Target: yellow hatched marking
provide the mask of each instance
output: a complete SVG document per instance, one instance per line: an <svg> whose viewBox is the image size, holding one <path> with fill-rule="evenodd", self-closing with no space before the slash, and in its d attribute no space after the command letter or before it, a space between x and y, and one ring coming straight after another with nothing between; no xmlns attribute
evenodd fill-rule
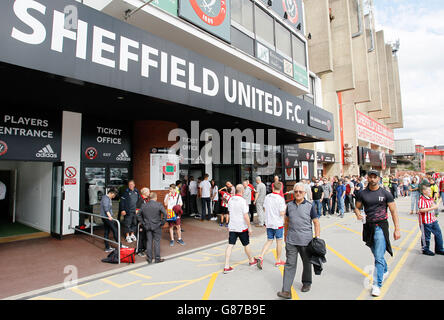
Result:
<svg viewBox="0 0 444 320"><path fill-rule="evenodd" d="M129 273L138 277L140 277L146 279L150 279L153 277L146 275L142 274L135 271L130 271Z"/></svg>
<svg viewBox="0 0 444 320"><path fill-rule="evenodd" d="M359 232L357 231L342 225L338 223L335 224L335 225L349 231L359 235L362 235L362 232Z"/></svg>
<svg viewBox="0 0 444 320"><path fill-rule="evenodd" d="M196 262L202 262L210 260L210 257L204 257L199 259L184 257L180 257L179 259L187 261Z"/></svg>
<svg viewBox="0 0 444 320"><path fill-rule="evenodd" d="M291 296L292 300L300 300L300 298L295 290L293 284L291 287ZM284 275L284 268L283 266L279 266L279 270L280 270L282 278ZM272 251L276 260L277 260L277 253L276 249L274 249L270 250Z"/></svg>
<svg viewBox="0 0 444 320"><path fill-rule="evenodd" d="M101 281L108 284L120 289L120 288L124 288L135 284L140 282L143 280L137 280L129 283L121 284L117 283L113 281L108 278L103 278L105 279L101 279Z"/></svg>
<svg viewBox="0 0 444 320"><path fill-rule="evenodd" d="M399 250L402 250L403 246L405 245L410 238L412 234L416 228L416 226L412 228L407 236L401 243L399 247ZM365 296L367 296L369 291L368 290L367 288L364 288L360 294L357 298L357 300L363 300ZM394 260L397 255L397 252L395 252L391 260L387 262L388 266L392 265L391 264ZM371 275L370 278L370 283L372 283L373 279L373 275Z"/></svg>
<svg viewBox="0 0 444 320"><path fill-rule="evenodd" d="M84 291L78 288L81 286L75 286L77 287L70 288L71 291L78 294L87 299L95 297L100 295L105 294L110 292L110 290L105 290L100 292L94 293L89 293ZM85 285L80 285L83 286Z"/></svg>
<svg viewBox="0 0 444 320"><path fill-rule="evenodd" d="M411 251L418 241L421 236L421 231L418 231L418 232L414 238L396 266L392 273L389 274L389 276L386 281L385 285L381 288L381 292L379 297L375 297L374 300L381 300L385 295L396 278L400 271L404 265Z"/></svg>
<svg viewBox="0 0 444 320"><path fill-rule="evenodd" d="M213 289L214 285L215 282L219 274L218 272L215 272L211 277L207 287L203 296L202 300L208 300Z"/></svg>
<svg viewBox="0 0 444 320"><path fill-rule="evenodd" d="M369 275L351 261L335 250L328 245L326 243L326 247L341 259L354 269L366 277L369 277Z"/></svg>
<svg viewBox="0 0 444 320"><path fill-rule="evenodd" d="M148 283L144 283L140 286L146 286L159 285L172 284L188 282L193 281L191 280L174 280L176 281L172 281L156 282Z"/></svg>

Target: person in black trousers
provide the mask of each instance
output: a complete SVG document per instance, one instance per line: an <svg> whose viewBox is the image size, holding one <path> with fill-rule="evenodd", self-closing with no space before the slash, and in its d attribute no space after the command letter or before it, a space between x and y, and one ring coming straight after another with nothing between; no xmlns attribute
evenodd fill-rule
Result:
<svg viewBox="0 0 444 320"><path fill-rule="evenodd" d="M147 188L142 188L140 191L140 196L141 196L138 201L136 207L136 215L139 227L139 231L137 239L138 243L137 248L138 246L137 254L142 257L145 256L147 238L146 237L146 231L142 223L141 223L139 218L140 214L140 208L141 210L143 204L148 203L150 199L149 200L150 190Z"/></svg>
<svg viewBox="0 0 444 320"><path fill-rule="evenodd" d="M338 213L339 213L339 209L337 203L337 192L336 190L339 185L339 180L337 176L335 176L334 179L332 189L332 204L330 209L330 213L332 216L335 212Z"/></svg>
<svg viewBox="0 0 444 320"><path fill-rule="evenodd" d="M149 198L150 198L149 202L142 204L138 217L139 222L143 225L146 232L146 236L147 240L146 245L146 251L147 261L149 264L152 263L153 258L155 259L155 263L160 263L164 261L160 256L160 243L162 232L162 226L165 224L166 220L167 213L164 206L161 203L157 202L157 195L155 192L151 192ZM154 257L153 256L153 243L154 245Z"/></svg>
<svg viewBox="0 0 444 320"><path fill-rule="evenodd" d="M102 220L104 224L104 238L109 240L109 232L112 231L115 241L119 242L120 235L118 232L117 223L113 220L112 203L112 199L114 199L118 193L116 189L110 188L107 194L103 196L101 200L100 211L100 215L103 217ZM114 248L110 248L109 241L105 240L105 252L109 253L114 250ZM125 246L120 245L124 248Z"/></svg>

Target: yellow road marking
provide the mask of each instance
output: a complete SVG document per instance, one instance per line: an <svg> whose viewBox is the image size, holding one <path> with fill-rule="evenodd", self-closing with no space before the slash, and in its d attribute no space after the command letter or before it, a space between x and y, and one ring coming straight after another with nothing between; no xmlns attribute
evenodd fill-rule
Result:
<svg viewBox="0 0 444 320"><path fill-rule="evenodd" d="M197 259L185 257L180 257L179 259L187 261L196 262L202 262L210 260L210 257L204 257L200 259Z"/></svg>
<svg viewBox="0 0 444 320"><path fill-rule="evenodd" d="M142 274L135 271L130 271L129 273L138 277L140 277L146 279L150 279L153 277L146 275Z"/></svg>
<svg viewBox="0 0 444 320"><path fill-rule="evenodd" d="M110 290L106 290L96 293L91 294L79 289L80 286L75 286L77 287L70 288L71 291L80 295L87 299L95 297L106 293L110 292ZM83 286L82 284L81 286Z"/></svg>
<svg viewBox="0 0 444 320"><path fill-rule="evenodd" d="M219 273L217 272L215 272L211 277L207 287L204 294L202 298L202 300L208 300L212 290L217 277L218 277Z"/></svg>
<svg viewBox="0 0 444 320"><path fill-rule="evenodd" d="M410 218L399 216L400 219L407 220L415 222L419 222L418 221L417 219Z"/></svg>
<svg viewBox="0 0 444 320"><path fill-rule="evenodd" d="M418 241L421 236L421 231L418 231L418 232L415 237L410 244L408 248L403 255L400 260L397 264L394 270L390 274L386 281L385 285L381 288L381 292L379 297L375 297L374 300L381 300L385 295L396 278L406 261L410 253L413 248L418 242Z"/></svg>
<svg viewBox="0 0 444 320"><path fill-rule="evenodd" d="M140 286L146 286L159 285L172 284L188 282L193 281L191 280L175 280L173 281L156 282L148 283L144 283Z"/></svg>
<svg viewBox="0 0 444 320"><path fill-rule="evenodd" d="M129 283L124 284L120 284L113 281L108 278L103 278L105 279L99 279L103 282L113 286L120 289L120 288L124 288L137 283L141 282L141 280L137 280Z"/></svg>
<svg viewBox="0 0 444 320"><path fill-rule="evenodd" d="M410 238L412 234L417 227L416 226L412 228L406 238L401 242L400 246L400 250L402 249L405 244ZM368 291L369 292L367 288L364 288L361 292L359 296L358 295L357 300L361 300L365 298L364 297L368 295ZM392 259L387 263L389 267L394 260L397 255L397 252L394 252ZM372 284L373 279L373 275L371 275L370 280Z"/></svg>
<svg viewBox="0 0 444 320"><path fill-rule="evenodd" d="M295 290L293 284L291 287L291 296L292 300L300 300L300 298ZM279 269L281 273L282 278L284 274L284 268L283 266L279 266ZM272 251L275 257L275 258L277 262L277 253L276 249L273 249Z"/></svg>
<svg viewBox="0 0 444 320"><path fill-rule="evenodd" d="M369 274L368 274L362 270L362 269L357 266L352 262L341 254L332 248L328 245L326 244L327 249L328 249L334 253L336 255L342 260L352 267L354 269L366 277L369 277Z"/></svg>
<svg viewBox="0 0 444 320"><path fill-rule="evenodd" d="M362 232L359 232L350 228L344 226L338 223L335 224L335 225L344 229L350 231L359 235L362 235Z"/></svg>
<svg viewBox="0 0 444 320"><path fill-rule="evenodd" d="M56 298L45 296L38 296L40 297L35 297L28 300L68 300L66 299L60 298Z"/></svg>

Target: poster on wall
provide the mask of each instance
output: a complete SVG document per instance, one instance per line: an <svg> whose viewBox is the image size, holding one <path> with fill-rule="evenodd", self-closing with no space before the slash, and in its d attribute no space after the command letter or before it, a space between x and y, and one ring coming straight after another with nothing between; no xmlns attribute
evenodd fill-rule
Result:
<svg viewBox="0 0 444 320"><path fill-rule="evenodd" d="M168 190L170 184L175 184L177 180L179 180L179 155L164 153L166 154L158 153L151 153L150 156L150 190Z"/></svg>
<svg viewBox="0 0 444 320"><path fill-rule="evenodd" d="M230 1L226 0L180 0L179 11L179 16L184 19L194 24L212 34L230 43L231 28Z"/></svg>
<svg viewBox="0 0 444 320"><path fill-rule="evenodd" d="M5 106L0 113L0 160L15 160L56 162L61 160L61 142L62 120L62 113L54 111L49 112L41 111L39 113L25 112L7 111Z"/></svg>
<svg viewBox="0 0 444 320"><path fill-rule="evenodd" d="M92 162L111 163L121 163L123 164L131 162L131 138L130 127L121 121L117 122L112 121L100 120L85 117L82 121L82 161L92 163Z"/></svg>
<svg viewBox="0 0 444 320"><path fill-rule="evenodd" d="M302 161L301 164L301 178L304 179L309 179L309 163L306 161Z"/></svg>
<svg viewBox="0 0 444 320"><path fill-rule="evenodd" d="M287 168L289 167L285 168L285 180L288 181L294 181L296 179L295 172L295 168Z"/></svg>

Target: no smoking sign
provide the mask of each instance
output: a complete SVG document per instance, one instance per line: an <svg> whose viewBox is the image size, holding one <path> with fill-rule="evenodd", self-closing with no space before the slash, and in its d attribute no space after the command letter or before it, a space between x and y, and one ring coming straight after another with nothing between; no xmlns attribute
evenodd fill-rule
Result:
<svg viewBox="0 0 444 320"><path fill-rule="evenodd" d="M67 185L76 185L76 178L77 171L74 167L70 166L65 169L65 180L64 184Z"/></svg>

